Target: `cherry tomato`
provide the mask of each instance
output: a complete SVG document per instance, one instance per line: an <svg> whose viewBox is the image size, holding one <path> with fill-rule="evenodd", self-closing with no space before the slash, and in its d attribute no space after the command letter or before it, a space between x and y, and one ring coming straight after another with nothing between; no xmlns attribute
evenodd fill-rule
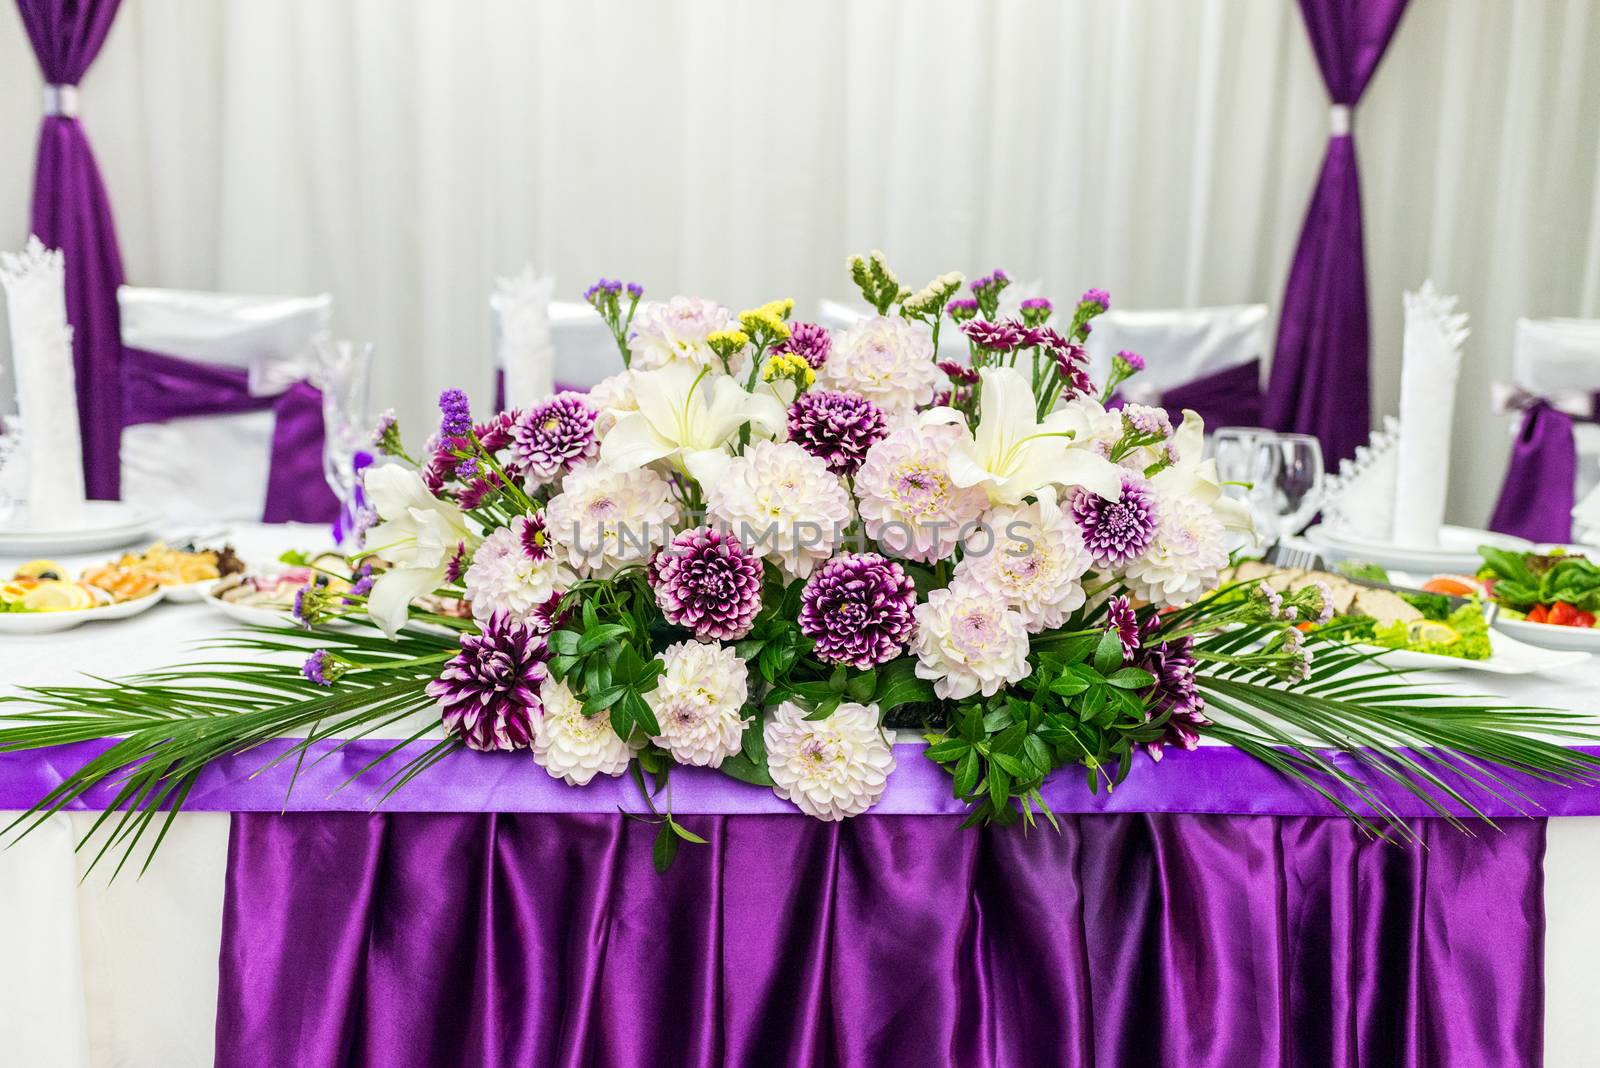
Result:
<svg viewBox="0 0 1600 1068"><path fill-rule="evenodd" d="M1547 619L1548 623L1560 626L1571 626L1576 625L1577 611L1573 606L1565 602L1558 601L1550 609Z"/></svg>
<svg viewBox="0 0 1600 1068"><path fill-rule="evenodd" d="M1589 628L1593 628L1596 623L1596 616L1588 611L1578 610L1574 625Z"/></svg>
<svg viewBox="0 0 1600 1068"><path fill-rule="evenodd" d="M1525 617L1528 622L1539 623L1543 623L1547 622L1548 614L1548 610L1546 606L1542 605L1536 605L1533 609L1528 612Z"/></svg>

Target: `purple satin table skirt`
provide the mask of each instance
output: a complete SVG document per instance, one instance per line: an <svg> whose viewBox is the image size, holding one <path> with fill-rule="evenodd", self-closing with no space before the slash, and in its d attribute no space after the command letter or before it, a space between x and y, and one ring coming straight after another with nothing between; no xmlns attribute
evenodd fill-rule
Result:
<svg viewBox="0 0 1600 1068"><path fill-rule="evenodd" d="M665 876L650 866L650 827L614 814L241 813L234 816L222 953L217 1066L806 1066L1386 1066L1533 1066L1542 1062L1543 821L1512 820L1472 838L1437 820L1416 821L1423 848L1373 842L1342 818L1141 814L1063 816L1061 830L961 830L958 816L867 816L834 826L791 815L685 816L709 846L685 846Z"/></svg>

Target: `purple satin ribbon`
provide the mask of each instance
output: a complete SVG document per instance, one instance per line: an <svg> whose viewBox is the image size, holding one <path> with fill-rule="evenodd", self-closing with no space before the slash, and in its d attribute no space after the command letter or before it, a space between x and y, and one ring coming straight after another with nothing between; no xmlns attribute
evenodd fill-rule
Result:
<svg viewBox="0 0 1600 1068"><path fill-rule="evenodd" d="M191 417L234 414L273 410L275 418L264 518L267 523L298 522L333 522L339 514L339 504L325 480L322 466L325 435L320 390L299 381L277 396L252 396L246 370L200 363L129 347L123 354L124 427Z"/></svg>
<svg viewBox="0 0 1600 1068"><path fill-rule="evenodd" d="M1259 360L1254 360L1192 380L1162 392L1159 403L1168 413L1174 425L1178 424L1185 409L1193 410L1202 417L1208 430L1231 426L1258 426L1261 422L1263 401L1259 377ZM1126 397L1117 396L1111 401L1114 408L1128 402Z"/></svg>
<svg viewBox="0 0 1600 1068"><path fill-rule="evenodd" d="M358 781L343 785L395 743L362 738L335 752L333 742L319 744L296 773L293 758L268 767L292 747L285 739L267 742L247 753L218 759L202 771L183 806L192 811L570 812L609 813L643 810L644 804L632 780L601 777L579 789L552 778L525 754L456 752L378 805L382 780L432 743L415 742ZM1042 789L1047 801L1056 812L1086 814L1143 812L1248 815L1327 816L1336 812L1325 799L1232 747L1216 746L1191 751L1169 750L1158 767L1141 754L1127 779L1112 792L1090 792L1082 769L1060 771ZM1436 763L1431 769L1491 817L1600 815L1600 786L1564 786L1505 771L1502 775L1526 800L1492 796ZM78 768L112 746L108 739L29 751L0 753L0 810L27 810ZM741 783L709 769L682 767L673 769L673 807L676 812L711 814L781 814L796 810L767 789ZM955 815L965 810L952 795L949 775L926 758L920 743L896 746L898 766L875 813L883 815ZM1401 787L1378 783L1373 791L1401 817L1426 817L1438 814ZM115 797L115 788L101 788L68 808L100 811ZM1349 757L1333 755L1333 762L1349 767ZM1465 815L1465 807L1452 803L1448 810ZM1600 747L1581 750L1600 755Z"/></svg>
<svg viewBox="0 0 1600 1068"><path fill-rule="evenodd" d="M1537 542L1566 543L1572 540L1571 512L1575 504L1578 460L1573 417L1540 400L1525 408L1497 505L1489 522L1489 529Z"/></svg>

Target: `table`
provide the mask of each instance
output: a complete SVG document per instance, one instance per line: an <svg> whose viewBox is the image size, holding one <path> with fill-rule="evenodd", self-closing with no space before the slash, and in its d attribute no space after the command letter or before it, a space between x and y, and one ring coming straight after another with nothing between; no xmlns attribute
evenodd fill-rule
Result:
<svg viewBox="0 0 1600 1068"><path fill-rule="evenodd" d="M210 1063L217 990L216 948L222 927L224 866L228 841L228 817L221 812L192 811L180 817L156 864L141 881L124 876L109 886L99 873L76 885L85 858L72 856L71 843L94 819L88 812L57 816L39 833L0 856L0 960L0 1005L14 1006L0 1035L0 1046L16 1052L18 1063L186 1065ZM1590 1010L1590 992L1600 980L1600 915L1588 905L1592 887L1600 883L1600 825L1593 816L1550 820L1545 859L1545 1033L1547 1064L1581 1064L1600 1043L1600 1018ZM124 623L92 624L62 634L0 641L0 686L68 681L85 668L110 677L182 662L197 643L227 624L205 605L163 605ZM1600 661L1548 675L1513 679L1461 672L1441 681L1466 690L1494 694L1514 703L1570 706L1574 696L1600 694ZM246 558L263 559L292 543L309 547L321 540L320 530L241 526L232 535ZM549 781L513 806L528 810L614 811L615 799L603 792L569 791ZM1144 808L1163 791L1178 792L1177 759L1169 777L1145 782L1146 793L1122 804ZM715 790L695 803L692 789L687 811L730 811ZM901 775L927 764L912 744L900 750ZM262 783L257 809L271 810L283 794ZM757 810L778 803L757 791L743 796ZM305 791L297 802L316 809L328 806L315 791ZM893 789L878 814L889 819L896 803ZM483 799L467 795L459 806L470 810ZM360 809L359 799L344 799L337 807ZM411 732L401 724L388 733L398 737ZM16 563L0 560L0 572Z"/></svg>

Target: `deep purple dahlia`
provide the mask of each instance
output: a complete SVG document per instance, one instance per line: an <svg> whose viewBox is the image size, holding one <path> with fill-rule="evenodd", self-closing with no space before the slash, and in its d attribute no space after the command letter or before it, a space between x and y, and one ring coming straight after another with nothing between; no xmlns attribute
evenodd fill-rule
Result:
<svg viewBox="0 0 1600 1068"><path fill-rule="evenodd" d="M812 369L820 369L824 364L831 350L831 338L826 328L818 324L803 322L790 323L790 337L773 347L773 353L792 353L805 359Z"/></svg>
<svg viewBox="0 0 1600 1068"><path fill-rule="evenodd" d="M1078 489L1072 497L1071 512L1082 532L1084 544L1100 567L1120 566L1143 554L1151 542L1158 526L1159 514L1155 495L1142 480L1131 474L1123 477L1120 500L1111 501L1085 489Z"/></svg>
<svg viewBox="0 0 1600 1068"><path fill-rule="evenodd" d="M594 427L597 413L579 393L563 392L525 411L518 417L511 430L511 454L516 468L535 484L548 483L579 463L594 456L599 449Z"/></svg>
<svg viewBox="0 0 1600 1068"><path fill-rule="evenodd" d="M857 394L827 391L809 391L796 398L789 411L788 428L790 440L812 455L823 460L830 471L841 476L852 476L864 461L868 450L888 434L886 416L876 404Z"/></svg>
<svg viewBox="0 0 1600 1068"><path fill-rule="evenodd" d="M498 613L485 624L481 634L463 633L458 654L447 662L439 678L428 684L427 693L442 703L442 722L447 733L459 736L469 748L482 751L525 749L531 744L533 716L543 714L538 689L548 676L546 640L533 629Z"/></svg>
<svg viewBox="0 0 1600 1068"><path fill-rule="evenodd" d="M659 606L668 621L691 630L697 637L733 641L747 634L761 605L762 564L732 534L707 526L682 532L652 558L649 577Z"/></svg>
<svg viewBox="0 0 1600 1068"><path fill-rule="evenodd" d="M798 621L801 631L815 642L816 655L826 662L850 665L864 669L890 661L903 652L913 633L916 598L915 584L900 565L872 552L837 556L810 577L803 588Z"/></svg>

